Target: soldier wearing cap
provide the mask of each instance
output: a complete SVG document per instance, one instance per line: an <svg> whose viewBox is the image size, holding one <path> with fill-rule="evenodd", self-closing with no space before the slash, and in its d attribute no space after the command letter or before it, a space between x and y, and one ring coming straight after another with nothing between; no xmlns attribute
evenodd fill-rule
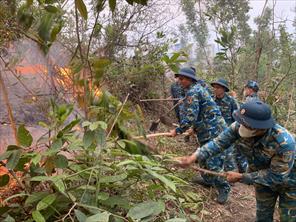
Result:
<svg viewBox="0 0 296 222"><path fill-rule="evenodd" d="M259 86L257 82L252 80L248 80L248 81L244 87L244 89L243 94L245 98L245 102L247 102L253 100L259 100L258 92L259 90Z"/></svg>
<svg viewBox="0 0 296 222"><path fill-rule="evenodd" d="M253 184L255 188L256 202L257 206L256 219L257 222L272 222L276 202L279 198L279 208L281 221L286 222L296 221L296 165L295 160L296 148L295 139L288 130L276 123L273 118L269 106L261 101L251 101L242 105L239 110L234 113L235 122L225 130L217 137L203 146L190 156L178 158L179 164L183 166L187 166L195 162L203 163L207 159L220 153L225 149L238 140L242 140L249 146L244 146L241 152L247 157L249 165L248 172L243 174L235 172L226 172L228 182L240 182L248 184Z"/></svg>
<svg viewBox="0 0 296 222"><path fill-rule="evenodd" d="M234 111L238 109L238 105L235 99L227 94L228 91L229 93L229 88L228 83L225 79L221 78L216 81L212 82L211 85L213 88L214 95L214 99L217 105L218 105L223 117L229 127L234 121L234 119L232 115ZM227 149L225 160L224 169L225 171L229 171L233 170L237 168L234 159L233 145L231 148Z"/></svg>
<svg viewBox="0 0 296 222"><path fill-rule="evenodd" d="M176 81L172 84L170 89L172 98L176 99L180 99L184 97L185 96L185 92L181 85L179 83L176 77ZM175 107L175 113L178 121L180 124L180 111L182 104L181 106L180 104ZM175 100L174 103L175 106L178 102L178 100Z"/></svg>
<svg viewBox="0 0 296 222"><path fill-rule="evenodd" d="M227 127L227 126L218 107L208 91L198 82L194 70L190 68L181 68L176 75L179 79L180 83L186 92L186 98L184 101L182 110L180 126L170 131L171 136L176 136L177 134L181 134L193 126L194 130L196 133L200 145L203 145L215 137ZM227 201L230 190L230 185L225 179L217 177L205 175L202 175L200 183L204 185L210 185L215 186L218 190L218 196L217 201L222 204ZM224 162L223 159L223 154L208 159L203 165L204 168L216 171L222 171Z"/></svg>

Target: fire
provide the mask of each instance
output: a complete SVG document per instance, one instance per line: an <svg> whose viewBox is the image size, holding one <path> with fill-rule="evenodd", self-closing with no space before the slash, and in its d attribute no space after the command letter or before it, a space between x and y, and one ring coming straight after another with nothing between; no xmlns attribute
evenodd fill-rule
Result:
<svg viewBox="0 0 296 222"><path fill-rule="evenodd" d="M35 64L37 65L25 66L18 66L15 68L16 72L23 75L30 74L38 74L43 73L47 74L47 69L44 65L40 64Z"/></svg>

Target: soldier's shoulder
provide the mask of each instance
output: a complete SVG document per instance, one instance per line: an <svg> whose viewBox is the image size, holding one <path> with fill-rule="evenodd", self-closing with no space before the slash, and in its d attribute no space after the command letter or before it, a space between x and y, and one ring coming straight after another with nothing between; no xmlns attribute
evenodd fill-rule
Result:
<svg viewBox="0 0 296 222"><path fill-rule="evenodd" d="M295 140L292 134L286 129L278 124L276 124L273 128L273 136L278 144L283 145L291 145L295 144Z"/></svg>

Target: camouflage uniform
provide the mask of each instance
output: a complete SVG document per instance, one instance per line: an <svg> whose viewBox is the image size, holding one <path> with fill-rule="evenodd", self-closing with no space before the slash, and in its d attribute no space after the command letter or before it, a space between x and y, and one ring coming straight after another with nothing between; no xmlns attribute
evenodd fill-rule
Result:
<svg viewBox="0 0 296 222"><path fill-rule="evenodd" d="M233 112L238 109L238 105L235 99L227 94L228 93L225 93L223 98L219 98L215 97L215 101L217 105L218 105L223 117L226 122L227 125L230 125L235 121L232 115ZM233 144L230 148L225 151L226 153L224 166L224 170L227 171L232 171L236 169L236 164L234 160L234 157L237 153L234 154Z"/></svg>
<svg viewBox="0 0 296 222"><path fill-rule="evenodd" d="M260 100L258 95L256 94L258 93L254 93L248 96L246 96L245 101L246 102L252 101L255 100Z"/></svg>
<svg viewBox="0 0 296 222"><path fill-rule="evenodd" d="M259 90L259 86L257 82L252 80L248 80L248 81L245 86L245 87L253 89L253 91L255 91L254 93L248 96L246 96L245 102L248 102L254 100L260 100L257 94L257 93Z"/></svg>
<svg viewBox="0 0 296 222"><path fill-rule="evenodd" d="M184 102L184 109L182 109L181 120L180 127L176 128L176 132L179 134L184 132L192 126L193 126L200 144L201 146L217 136L226 128L226 124L223 118L219 109L211 96L207 90L198 83L194 83L196 84L192 84L186 93L186 99ZM203 167L215 171L223 171L224 160L223 159L223 153L214 157L208 159L202 166ZM230 186L226 180L221 178L207 175L201 175L206 183L213 185L228 192L230 191Z"/></svg>
<svg viewBox="0 0 296 222"><path fill-rule="evenodd" d="M176 82L171 85L171 94L173 98L183 98L185 95L185 91L178 82ZM182 106L181 104L177 106L176 105L175 110L176 116L178 120L179 124L180 122L180 110ZM178 102L176 99L174 102L174 104L175 106Z"/></svg>
<svg viewBox="0 0 296 222"><path fill-rule="evenodd" d="M276 124L271 128L261 137L241 138L238 132L240 124L235 122L216 138L196 151L197 159L202 162L210 157L218 154L238 140L245 144L242 148L241 152L247 157L249 165L248 173L243 174L242 182L248 184L254 184L256 193L257 211L256 222L269 222L273 221L274 206L278 197L279 197L279 204L281 221L287 222L296 221L296 173L295 152L296 154L295 140L291 134L284 128L277 124Z"/></svg>

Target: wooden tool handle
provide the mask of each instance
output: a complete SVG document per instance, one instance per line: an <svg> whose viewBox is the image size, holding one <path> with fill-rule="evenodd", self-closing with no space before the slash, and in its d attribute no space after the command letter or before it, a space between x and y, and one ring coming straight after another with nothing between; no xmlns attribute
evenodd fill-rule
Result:
<svg viewBox="0 0 296 222"><path fill-rule="evenodd" d="M146 138L161 137L162 136L168 136L172 135L168 132L164 132L162 133L158 133L148 134L147 133ZM137 136L133 137L133 139L141 139L145 138L144 136ZM181 135L189 135L188 133L184 133Z"/></svg>
<svg viewBox="0 0 296 222"><path fill-rule="evenodd" d="M151 101L177 101L183 98L165 98L163 99L143 99L139 100L142 102Z"/></svg>
<svg viewBox="0 0 296 222"><path fill-rule="evenodd" d="M163 132L165 133L160 133L148 134L147 133L146 138L150 138L162 136L168 136L171 134L168 132ZM136 136L132 138L136 139L141 139L146 137L143 136Z"/></svg>
<svg viewBox="0 0 296 222"><path fill-rule="evenodd" d="M207 170L208 169L203 169L198 167L192 166L194 167L190 167L194 170L202 173L209 174L215 176L222 177L226 177L226 173L221 173L213 171Z"/></svg>

